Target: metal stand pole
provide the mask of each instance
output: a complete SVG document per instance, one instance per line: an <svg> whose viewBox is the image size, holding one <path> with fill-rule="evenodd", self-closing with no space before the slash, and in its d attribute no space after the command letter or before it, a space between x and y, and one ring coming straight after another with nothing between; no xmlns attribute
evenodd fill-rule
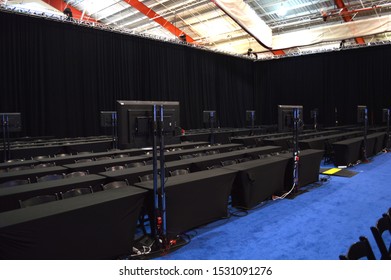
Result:
<svg viewBox="0 0 391 280"><path fill-rule="evenodd" d="M165 162L164 151L165 147L164 142L164 109L162 104L160 107L160 129L159 131L160 145L160 193L161 207L160 211L161 217L161 237L163 250L168 250L170 245L168 241L167 235L166 220L166 205L165 182Z"/></svg>
<svg viewBox="0 0 391 280"><path fill-rule="evenodd" d="M7 118L6 120L7 116L6 115L2 115L1 123L2 127L3 137L3 158L5 163L7 160L7 134L6 136Z"/></svg>
<svg viewBox="0 0 391 280"><path fill-rule="evenodd" d="M294 122L293 131L293 160L294 164L293 169L293 192L296 193L298 192L299 184L299 153L300 153L299 149L298 138L299 134L300 118L300 111L298 108L294 108L293 111Z"/></svg>
<svg viewBox="0 0 391 280"><path fill-rule="evenodd" d="M210 144L213 145L214 143L214 127L215 117L214 112L210 112L209 116L210 130Z"/></svg>
<svg viewBox="0 0 391 280"><path fill-rule="evenodd" d="M391 147L391 143L390 126L390 109L387 109L387 138L386 151L389 152L390 152Z"/></svg>
<svg viewBox="0 0 391 280"><path fill-rule="evenodd" d="M368 162L367 155L367 151L366 153L367 147L367 139L368 121L368 112L366 107L364 110L364 135L363 139L362 156L362 161L364 162Z"/></svg>
<svg viewBox="0 0 391 280"><path fill-rule="evenodd" d="M166 205L165 182L165 169L164 146L164 110L163 106L157 107L157 105L153 105L153 179L154 199L154 203L155 215L154 220L155 232L154 232L156 241L161 247L165 251L169 249L170 244L167 237L166 216ZM157 146L158 138L159 140L160 174L158 174L158 166L157 155L158 151ZM160 120L158 123L158 118L157 116L160 112ZM160 178L160 187L159 189L158 182Z"/></svg>
<svg viewBox="0 0 391 280"><path fill-rule="evenodd" d="M113 149L117 149L118 148L117 137L117 113L115 112L113 112L111 117L112 123L112 145Z"/></svg>
<svg viewBox="0 0 391 280"><path fill-rule="evenodd" d="M159 205L158 184L158 177L157 154L157 112L156 105L153 105L152 109L153 111L153 185L154 207L154 218L153 222L154 232L154 238L155 236L157 242L159 242L160 236L161 222Z"/></svg>

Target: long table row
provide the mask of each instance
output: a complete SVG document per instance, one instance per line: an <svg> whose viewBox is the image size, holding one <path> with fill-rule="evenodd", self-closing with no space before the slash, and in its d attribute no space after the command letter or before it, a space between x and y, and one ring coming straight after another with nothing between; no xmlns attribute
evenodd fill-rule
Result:
<svg viewBox="0 0 391 280"><path fill-rule="evenodd" d="M85 176L31 184L0 189L0 217L0 243L1 259L105 259L131 253L134 235L137 225L137 220L142 204L150 213L153 209L152 196L153 182L137 182L136 177L153 171L150 165L121 170L104 172ZM167 228L169 235L174 236L214 220L227 216L229 196L232 196L232 206L240 208L252 208L276 193L289 189L292 184L291 174L293 166L291 153L279 153L280 147L270 146L224 152L222 153L167 162L166 171L179 168L189 168L189 174L167 178L165 183L167 194ZM91 186L97 191L81 196L47 203L33 207L18 209L18 201L33 196L62 192L81 186ZM307 150L302 152L300 159L300 184L304 185L318 180L319 167L323 152L318 150ZM238 159L251 156L252 160L214 169L207 169L208 165L232 158ZM126 188L99 191L101 184L126 179L132 184Z"/></svg>

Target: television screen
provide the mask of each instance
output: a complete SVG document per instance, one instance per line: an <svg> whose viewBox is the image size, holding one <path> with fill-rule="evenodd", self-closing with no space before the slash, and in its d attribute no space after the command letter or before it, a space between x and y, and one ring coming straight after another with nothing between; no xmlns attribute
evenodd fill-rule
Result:
<svg viewBox="0 0 391 280"><path fill-rule="evenodd" d="M382 121L383 123L387 123L389 116L390 113L390 109L384 108L382 111Z"/></svg>
<svg viewBox="0 0 391 280"><path fill-rule="evenodd" d="M246 110L246 121L249 122L255 121L256 117L255 116L255 111L253 110Z"/></svg>
<svg viewBox="0 0 391 280"><path fill-rule="evenodd" d="M0 113L0 115L1 127L5 127L7 128L9 132L20 132L22 127L21 122L21 113Z"/></svg>
<svg viewBox="0 0 391 280"><path fill-rule="evenodd" d="M300 126L302 129L303 125L303 106L301 105L278 105L278 131L281 132L292 131L293 129L294 121L294 117L293 112L294 114L294 109L298 109L299 111L299 121L301 125Z"/></svg>
<svg viewBox="0 0 391 280"><path fill-rule="evenodd" d="M163 106L163 120L164 128L163 130L166 136L175 136L175 128L180 127L180 113L179 102L175 101L129 101L117 100L118 126L118 143L120 149L129 148L138 148L150 146L152 145L153 127L153 105ZM160 113L157 112L157 119L159 125L160 123Z"/></svg>
<svg viewBox="0 0 391 280"><path fill-rule="evenodd" d="M314 108L316 109L312 109L310 112L311 116L311 120L312 119L316 118L314 117L318 118L319 116L319 112L317 108Z"/></svg>
<svg viewBox="0 0 391 280"><path fill-rule="evenodd" d="M100 114L100 126L103 127L112 127L116 125L117 116L117 112L115 111L101 111Z"/></svg>
<svg viewBox="0 0 391 280"><path fill-rule="evenodd" d="M365 105L358 105L357 108L357 123L364 123L365 119L366 112L367 108Z"/></svg>
<svg viewBox="0 0 391 280"><path fill-rule="evenodd" d="M209 122L214 123L216 120L216 111L203 111L203 122L206 123L211 123Z"/></svg>

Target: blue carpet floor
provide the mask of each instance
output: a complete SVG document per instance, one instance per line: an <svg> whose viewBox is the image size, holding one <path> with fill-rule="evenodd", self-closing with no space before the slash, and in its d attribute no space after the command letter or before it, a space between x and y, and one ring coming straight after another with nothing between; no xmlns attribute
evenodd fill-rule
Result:
<svg viewBox="0 0 391 280"><path fill-rule="evenodd" d="M391 207L391 152L373 157L370 162L357 165L348 169L359 173L351 178L331 176L327 182L314 184L305 187L309 190L293 199L268 201L262 204L256 209L250 210L246 216L238 217L233 215L228 219L220 220L187 233L192 236L190 244L157 259L166 260L321 260L337 260L340 254L345 254L351 244L357 241L360 235L368 237L377 259L380 255L369 227L374 226L378 218ZM387 242L391 242L391 236L385 236ZM237 210L231 209L231 213Z"/></svg>

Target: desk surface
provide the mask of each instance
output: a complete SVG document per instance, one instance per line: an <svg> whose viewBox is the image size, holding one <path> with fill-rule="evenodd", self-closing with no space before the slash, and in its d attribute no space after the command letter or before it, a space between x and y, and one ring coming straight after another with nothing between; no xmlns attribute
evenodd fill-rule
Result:
<svg viewBox="0 0 391 280"><path fill-rule="evenodd" d="M151 156L141 155L139 156L133 156L129 157L117 158L105 160L101 160L89 162L76 163L64 165L64 167L65 167L72 171L84 171L88 170L90 174L91 173L96 173L103 172L105 171L105 167L109 167L119 165L124 165L128 163L139 162L145 161L151 158Z"/></svg>

